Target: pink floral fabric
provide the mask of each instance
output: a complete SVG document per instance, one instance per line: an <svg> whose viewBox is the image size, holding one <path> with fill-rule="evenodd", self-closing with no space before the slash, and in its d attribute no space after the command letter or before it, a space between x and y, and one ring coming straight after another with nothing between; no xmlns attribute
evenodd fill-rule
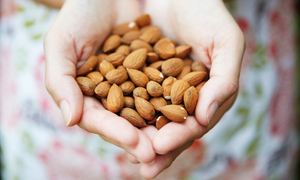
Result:
<svg viewBox="0 0 300 180"><path fill-rule="evenodd" d="M171 166L156 178L160 180L172 179L189 180L238 180L243 179L256 180L291 179L295 171L295 162L299 145L296 126L295 105L295 34L293 27L295 9L293 0L241 0L228 2L227 5L244 33L247 40L247 45L242 66L239 95L234 105L225 115L217 126L202 138L194 142L192 146L180 155ZM2 173L3 179L38 180L100 180L130 180L141 179L137 165L130 164L123 150L104 141L96 135L88 133L77 127L66 127L59 109L46 90L44 85L45 61L43 50L43 37L57 16L58 11L30 1L18 0L2 0L0 6L1 10L0 31L0 114Z"/></svg>

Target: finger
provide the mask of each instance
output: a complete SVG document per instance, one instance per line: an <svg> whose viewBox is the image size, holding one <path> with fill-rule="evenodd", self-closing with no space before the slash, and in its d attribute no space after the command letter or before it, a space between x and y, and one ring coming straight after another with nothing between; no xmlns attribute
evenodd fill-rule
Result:
<svg viewBox="0 0 300 180"><path fill-rule="evenodd" d="M133 164L139 164L140 162L132 155L127 153L127 157L129 161Z"/></svg>
<svg viewBox="0 0 300 180"><path fill-rule="evenodd" d="M192 145L193 141L189 141L191 142L188 142L183 145L175 150L168 153L164 155L157 155L153 163L151 164L141 164L140 167L139 171L143 178L148 179L152 179L154 178L164 170L170 166L173 162L181 153Z"/></svg>

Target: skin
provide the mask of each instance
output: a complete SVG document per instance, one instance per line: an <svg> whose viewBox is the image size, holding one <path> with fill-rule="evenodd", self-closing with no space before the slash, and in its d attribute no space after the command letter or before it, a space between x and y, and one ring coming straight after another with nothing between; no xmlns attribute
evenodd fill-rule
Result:
<svg viewBox="0 0 300 180"><path fill-rule="evenodd" d="M45 38L44 45L46 60L46 88L60 108L62 104L66 104L69 110L67 114L63 111L64 118L68 126L77 125L89 132L97 134L103 139L124 149L128 154L128 159L133 163L140 163L140 173L144 179L152 179L172 164L178 155L190 146L194 140L200 138L217 124L226 111L232 106L237 95L239 78L242 59L245 47L245 40L241 31L221 0L189 0L185 1L175 0L146 0L142 9L138 1L129 1L115 0L111 1L99 0L82 1L78 0L67 0ZM191 116L183 123L171 122L158 131L152 126L140 129L134 128L131 124L114 114L105 110L101 104L95 99L83 96L75 80L76 74L76 65L85 60L91 55L95 54L113 27L120 23L132 21L142 12L150 14L153 24L161 28L163 34L177 41L181 44L189 44L192 48L191 56L194 60L203 62L210 69L210 79L199 92L199 100L195 112L195 116ZM210 113L209 107L216 102L218 106L215 114Z"/></svg>

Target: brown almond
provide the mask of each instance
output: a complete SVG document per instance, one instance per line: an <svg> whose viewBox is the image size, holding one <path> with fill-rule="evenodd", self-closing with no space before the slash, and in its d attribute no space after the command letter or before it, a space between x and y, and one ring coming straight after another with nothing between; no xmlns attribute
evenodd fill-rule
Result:
<svg viewBox="0 0 300 180"><path fill-rule="evenodd" d="M134 110L130 108L123 108L120 113L120 116L124 118L130 122L133 126L138 127L146 127L147 125L144 119Z"/></svg>
<svg viewBox="0 0 300 180"><path fill-rule="evenodd" d="M142 27L150 24L151 23L151 19L149 15L147 14L142 14L140 15L139 15L135 21L139 26L140 27Z"/></svg>
<svg viewBox="0 0 300 180"><path fill-rule="evenodd" d="M98 96L103 97L107 97L110 87L111 89L111 85L108 81L104 81L104 82L99 83L94 90L94 91Z"/></svg>
<svg viewBox="0 0 300 180"><path fill-rule="evenodd" d="M137 50L137 49L146 48L147 50L147 52L152 52L153 50L152 46L146 42L139 39L135 39L137 40L133 40L130 45L130 48L131 52Z"/></svg>
<svg viewBox="0 0 300 180"><path fill-rule="evenodd" d="M107 98L105 98L101 97L101 102L104 108L107 109L108 109L107 106Z"/></svg>
<svg viewBox="0 0 300 180"><path fill-rule="evenodd" d="M152 120L148 120L146 121L147 125L154 125L155 127L156 120L159 116L158 117L156 113L155 116Z"/></svg>
<svg viewBox="0 0 300 180"><path fill-rule="evenodd" d="M191 67L189 66L184 66L181 72L176 78L180 80L181 79L187 74L191 72Z"/></svg>
<svg viewBox="0 0 300 180"><path fill-rule="evenodd" d="M207 73L202 71L194 71L196 72L191 72L185 75L185 76L181 79L184 80L190 84L190 86L196 86L203 80Z"/></svg>
<svg viewBox="0 0 300 180"><path fill-rule="evenodd" d="M79 76L85 75L94 70L95 70L96 66L98 62L98 60L97 56L91 55L93 56L90 56L86 62L77 70L76 75Z"/></svg>
<svg viewBox="0 0 300 180"><path fill-rule="evenodd" d="M171 41L173 45L174 43L175 48L178 44L176 43L178 42L173 39L162 36L161 35L161 39L166 39L170 41L170 43Z"/></svg>
<svg viewBox="0 0 300 180"><path fill-rule="evenodd" d="M163 90L163 96L166 100L170 100L171 98L171 90L172 86L177 79L174 77L169 77L165 79L162 84Z"/></svg>
<svg viewBox="0 0 300 180"><path fill-rule="evenodd" d="M141 87L145 87L149 81L149 78L142 72L138 70L134 69L127 69L128 73L130 78L134 84Z"/></svg>
<svg viewBox="0 0 300 180"><path fill-rule="evenodd" d="M122 53L113 53L109 54L106 58L106 62L107 61L111 63L115 66L122 65L124 60L126 56Z"/></svg>
<svg viewBox="0 0 300 180"><path fill-rule="evenodd" d="M110 71L105 75L107 76L105 76L109 83L114 84L119 84L117 85L124 83L128 78L128 76L127 71L120 69L114 69Z"/></svg>
<svg viewBox="0 0 300 180"><path fill-rule="evenodd" d="M125 59L123 63L123 65L125 68L136 69L140 69L145 63L147 56L147 50L144 48L140 49L138 49L130 53Z"/></svg>
<svg viewBox="0 0 300 180"><path fill-rule="evenodd" d="M198 101L198 92L194 86L192 86L186 90L184 94L184 101L183 99L185 108L190 115L192 115L194 111Z"/></svg>
<svg viewBox="0 0 300 180"><path fill-rule="evenodd" d="M193 62L191 66L193 72L194 71L202 71L206 72L206 68L204 64L200 62L196 61L198 62Z"/></svg>
<svg viewBox="0 0 300 180"><path fill-rule="evenodd" d="M77 77L76 80L80 88L84 95L93 96L94 94L95 83L90 79L87 77Z"/></svg>
<svg viewBox="0 0 300 180"><path fill-rule="evenodd" d="M160 58L165 59L171 58L175 55L176 51L175 53L175 47L173 43L169 40L165 38L161 39L155 43L154 47L154 51L157 53Z"/></svg>
<svg viewBox="0 0 300 180"><path fill-rule="evenodd" d="M124 95L128 95L132 93L135 88L135 84L134 86L133 82L129 81L126 81L119 86L121 89Z"/></svg>
<svg viewBox="0 0 300 180"><path fill-rule="evenodd" d="M187 54L188 56L188 54L191 50L191 46L185 45L179 45L181 46L177 46L175 49L175 57L182 58L184 58Z"/></svg>
<svg viewBox="0 0 300 180"><path fill-rule="evenodd" d="M91 79L95 84L96 85L103 81L104 79L103 75L98 71L94 71L89 73L88 72L87 77Z"/></svg>
<svg viewBox="0 0 300 180"><path fill-rule="evenodd" d="M100 63L99 66L100 71L103 76L106 76L107 72L111 71L112 70L116 68L109 62L104 61Z"/></svg>
<svg viewBox="0 0 300 180"><path fill-rule="evenodd" d="M206 82L207 81L204 81L202 82L196 86L196 88L197 92L201 92L200 91Z"/></svg>
<svg viewBox="0 0 300 180"><path fill-rule="evenodd" d="M158 55L154 52L149 52L148 51L147 56L146 62L150 64L151 63L158 61L159 59Z"/></svg>
<svg viewBox="0 0 300 180"><path fill-rule="evenodd" d="M125 67L123 65L119 65L118 67L117 65L117 69L118 69L122 70L127 71Z"/></svg>
<svg viewBox="0 0 300 180"><path fill-rule="evenodd" d="M160 116L156 119L156 127L158 130L162 128L164 126L170 122L171 122L169 119L162 115Z"/></svg>
<svg viewBox="0 0 300 180"><path fill-rule="evenodd" d="M121 24L114 28L116 29L113 30L113 34L117 34L121 36L130 31L135 30L139 30L139 28L136 22L129 22Z"/></svg>
<svg viewBox="0 0 300 180"><path fill-rule="evenodd" d="M182 80L176 80L172 86L171 91L171 98L172 104L177 105L181 103L182 102L184 93L190 86L186 81Z"/></svg>
<svg viewBox="0 0 300 180"><path fill-rule="evenodd" d="M192 59L186 58L184 60L183 58L184 66L191 66L192 65L194 61Z"/></svg>
<svg viewBox="0 0 300 180"><path fill-rule="evenodd" d="M182 59L178 58L172 58L170 59L169 59L163 62L161 67L162 71L163 74L168 77L169 76L177 76L182 71L184 64Z"/></svg>
<svg viewBox="0 0 300 180"><path fill-rule="evenodd" d="M103 45L103 52L105 53L116 49L121 43L121 37L118 35L114 34L114 35L109 36L105 41Z"/></svg>
<svg viewBox="0 0 300 180"><path fill-rule="evenodd" d="M130 55L130 47L126 45L120 45L116 50L115 52L117 53L121 53L125 55L126 57L129 53Z"/></svg>
<svg viewBox="0 0 300 180"><path fill-rule="evenodd" d="M158 27L152 26L154 27L149 28L145 31L142 34L140 38L142 40L150 44L154 44L155 43L160 39L161 35L160 29Z"/></svg>
<svg viewBox="0 0 300 180"><path fill-rule="evenodd" d="M142 87L138 87L134 89L133 92L133 96L134 98L138 97L142 98L146 100L149 100L150 98L150 97L146 89Z"/></svg>
<svg viewBox="0 0 300 180"><path fill-rule="evenodd" d="M160 108L167 105L167 104L166 100L162 97L153 97L155 98L151 98L149 101L152 106L153 106L156 111L160 112Z"/></svg>
<svg viewBox="0 0 300 180"><path fill-rule="evenodd" d="M140 31L136 30L132 31L130 31L123 35L121 39L121 42L125 44L130 45L133 40L139 39L142 34Z"/></svg>
<svg viewBox="0 0 300 180"><path fill-rule="evenodd" d="M124 97L121 88L119 87L115 84L113 84L110 89L107 98L107 107L109 111L116 113L120 111L124 106Z"/></svg>
<svg viewBox="0 0 300 180"><path fill-rule="evenodd" d="M135 102L133 98L129 96L125 96L124 99L124 107L126 107L134 109L135 107Z"/></svg>
<svg viewBox="0 0 300 180"><path fill-rule="evenodd" d="M187 112L182 106L178 105L167 105L165 106L160 108L161 111L163 115L167 117L168 119L173 121L176 122L182 122L186 120L188 116L188 114Z"/></svg>
<svg viewBox="0 0 300 180"><path fill-rule="evenodd" d="M158 26L151 25L147 25L142 27L141 27L140 31L143 33L144 32L151 28L156 27Z"/></svg>
<svg viewBox="0 0 300 180"><path fill-rule="evenodd" d="M149 81L147 84L146 88L148 93L149 94L153 97L158 97L162 95L163 94L163 90L162 86L158 83L154 81Z"/></svg>
<svg viewBox="0 0 300 180"><path fill-rule="evenodd" d="M147 120L151 120L153 119L155 115L155 111L153 107L148 101L144 99L139 97L135 97L135 106L138 112L141 116Z"/></svg>
<svg viewBox="0 0 300 180"><path fill-rule="evenodd" d="M100 63L106 59L107 55L107 54L102 53L97 56L98 60L96 67L96 70L99 71L100 71L100 66L99 68Z"/></svg>
<svg viewBox="0 0 300 180"><path fill-rule="evenodd" d="M158 70L154 68L150 67L146 67L145 69L144 67L144 72L150 80L160 83L164 80L164 75Z"/></svg>
<svg viewBox="0 0 300 180"><path fill-rule="evenodd" d="M152 63L147 67L151 67L156 69L160 71L161 69L161 67L164 61L157 61Z"/></svg>

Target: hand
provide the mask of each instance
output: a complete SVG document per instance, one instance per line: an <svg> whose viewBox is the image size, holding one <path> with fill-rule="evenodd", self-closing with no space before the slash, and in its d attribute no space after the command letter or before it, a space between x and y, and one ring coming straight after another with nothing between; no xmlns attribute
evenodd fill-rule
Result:
<svg viewBox="0 0 300 180"><path fill-rule="evenodd" d="M201 137L217 124L217 123L224 114L233 104L237 95L241 65L243 55L245 47L245 40L243 34L233 18L230 14L221 0L189 0L185 1L175 0L167 0L163 1L157 0L149 0L145 2L145 13L149 13L152 18L152 23L160 28L165 36L172 38L183 44L187 44L192 46L192 50L191 55L194 60L203 62L210 69L210 78L200 91L199 96L198 104L195 111L195 117L190 116L184 123L179 123L171 122L158 131L154 129L148 129L147 133L153 140L153 147L156 152L164 155L157 155L153 164L141 164L140 169L141 175L145 178L153 178L170 165L180 153L191 145L194 140ZM133 157L129 157L132 162L137 162Z"/></svg>
<svg viewBox="0 0 300 180"><path fill-rule="evenodd" d="M137 17L140 13L140 5L135 1L129 1L115 0L111 1L103 0L68 0L62 8L57 18L44 39L44 45L46 61L46 88L62 111L63 117L67 126L72 126L77 124L82 128L90 132L97 134L105 140L122 148L141 162L145 163L149 163L154 160L155 155L151 141L147 135L142 131L132 126L129 122L118 116L104 109L101 104L93 98L84 96L75 80L77 64L86 60L92 55L96 53L100 46L116 24L131 21Z"/></svg>

